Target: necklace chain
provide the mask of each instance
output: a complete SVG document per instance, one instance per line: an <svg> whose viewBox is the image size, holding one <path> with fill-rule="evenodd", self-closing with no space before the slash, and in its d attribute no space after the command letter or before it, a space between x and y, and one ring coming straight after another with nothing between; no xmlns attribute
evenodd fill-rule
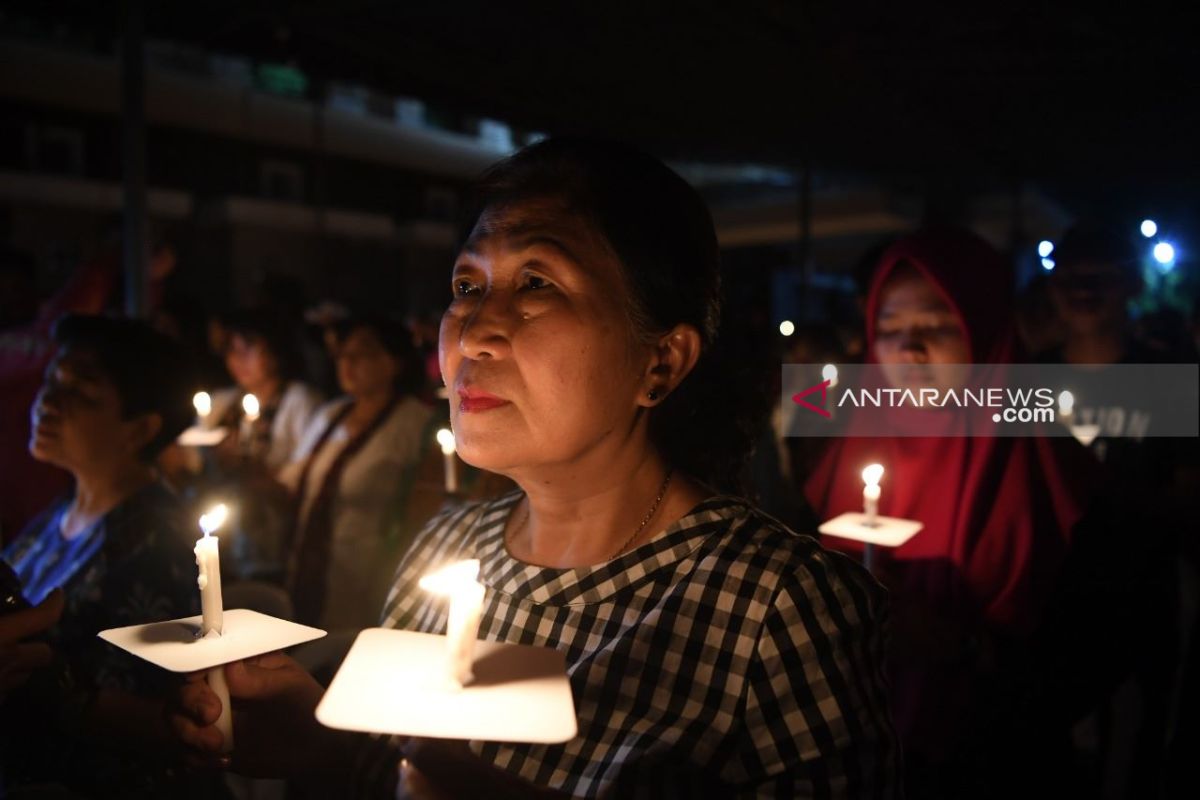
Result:
<svg viewBox="0 0 1200 800"><path fill-rule="evenodd" d="M614 559L627 550L642 533L654 516L664 498L673 476L673 469L669 469L660 487L656 497L651 507L634 532L613 554L610 559ZM514 534L518 531L522 531L529 521L529 503L527 497L522 521L514 530Z"/></svg>

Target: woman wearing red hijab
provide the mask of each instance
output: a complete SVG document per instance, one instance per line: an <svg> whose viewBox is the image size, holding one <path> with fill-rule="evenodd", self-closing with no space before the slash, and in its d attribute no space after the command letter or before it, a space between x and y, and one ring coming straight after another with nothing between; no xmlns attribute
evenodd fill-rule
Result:
<svg viewBox="0 0 1200 800"><path fill-rule="evenodd" d="M818 464L804 490L821 519L862 508L862 467L875 462L885 465L886 475L879 513L922 521L924 529L907 543L880 557L878 570L893 596L892 678L895 719L903 740L914 794L980 796L978 785L962 785L955 776L959 768L968 781L993 781L974 756L1000 755L986 700L1011 653L1022 654L1052 590L1095 471L1083 452L1069 439L970 437L944 429L941 437L845 438L834 443ZM1013 328L1013 278L999 254L972 234L954 230L925 231L900 239L884 252L870 289L866 309L867 359L890 373L907 368L910 375L933 375L941 364L1004 364L1022 360ZM894 420L899 427L934 411L910 411ZM853 544L839 540L828 544L849 550ZM988 733L986 746L973 734ZM971 764L963 764L963 753L970 751Z"/></svg>

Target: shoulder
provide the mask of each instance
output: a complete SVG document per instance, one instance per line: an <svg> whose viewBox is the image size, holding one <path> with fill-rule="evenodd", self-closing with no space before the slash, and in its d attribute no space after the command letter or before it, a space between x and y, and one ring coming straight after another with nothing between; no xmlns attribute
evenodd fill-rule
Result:
<svg viewBox="0 0 1200 800"><path fill-rule="evenodd" d="M340 411L353 402L353 399L347 395L342 395L320 404L316 409L312 417L312 424L326 424L336 416Z"/></svg>
<svg viewBox="0 0 1200 800"><path fill-rule="evenodd" d="M777 608L782 604L789 607L799 603L811 609L823 609L835 614L835 607L842 609L854 608L855 616L862 618L880 616L886 603L886 591L860 564L843 554L823 548L813 536L797 532L742 499L720 498L723 502L714 522L719 528L706 542L710 557L725 563L722 569L727 574L740 575L754 586L757 594Z"/></svg>
<svg viewBox="0 0 1200 800"><path fill-rule="evenodd" d="M287 386L281 399L281 407L289 406L301 409L307 409L311 412L321 406L324 398L320 392L311 386L301 381L292 381Z"/></svg>

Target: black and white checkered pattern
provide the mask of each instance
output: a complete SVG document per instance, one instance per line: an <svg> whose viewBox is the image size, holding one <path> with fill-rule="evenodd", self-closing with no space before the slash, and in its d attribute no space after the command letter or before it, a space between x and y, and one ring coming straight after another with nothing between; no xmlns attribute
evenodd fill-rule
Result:
<svg viewBox="0 0 1200 800"><path fill-rule="evenodd" d="M565 653L579 721L579 735L565 744L555 746L476 742L471 747L486 760L531 782L583 797L898 797L900 753L887 710L883 662L885 593L859 566L731 497L712 497L648 543L604 565L564 570L531 566L508 556L503 537L505 522L522 495L517 491L499 499L446 511L430 523L399 570L382 619L384 626L435 633L446 630L446 602L417 588L418 578L455 559L479 558L486 592L481 639L557 648ZM399 755L385 740L376 740L355 777L361 793L386 784Z"/></svg>

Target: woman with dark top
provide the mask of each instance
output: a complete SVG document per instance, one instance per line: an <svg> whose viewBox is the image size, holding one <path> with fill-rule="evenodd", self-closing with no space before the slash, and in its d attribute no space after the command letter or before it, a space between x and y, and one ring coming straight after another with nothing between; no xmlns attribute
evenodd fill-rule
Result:
<svg viewBox="0 0 1200 800"><path fill-rule="evenodd" d="M480 638L556 648L565 653L580 730L563 745L376 740L321 729L312 716L322 690L292 661L278 654L227 667L239 735L232 768L342 781L342 794L392 798L401 764L401 791L456 797L894 797L898 790L899 755L887 713L882 661L886 596L861 567L779 524L731 493L762 420L746 414L768 404L729 382L736 371L717 337L720 312L717 242L709 214L696 192L657 160L616 145L556 138L531 146L495 167L482 181L480 211L454 265L440 339L441 372L451 392L451 422L464 461L511 477L521 488L500 498L449 509L430 522L400 566L384 614L384 624L417 631L443 632L447 613L416 584L419 576L451 559L479 558L486 594ZM212 725L219 703L200 681L190 681L178 698L175 731L200 756L216 754L221 736Z"/></svg>
<svg viewBox="0 0 1200 800"><path fill-rule="evenodd" d="M154 457L190 422L192 380L178 346L139 321L77 316L62 319L54 330L58 348L32 410L33 433L28 447L35 458L65 468L75 478L73 491L33 520L2 553L22 581L24 600L37 605L59 588L65 592L65 611L47 641L63 662L61 670L16 692L5 709L3 761L10 792L24 782L56 781L88 796L155 797L178 791L166 762L159 697L169 681L166 673L97 639L102 629L188 616L198 609L192 546L196 537L179 501L156 477Z"/></svg>

